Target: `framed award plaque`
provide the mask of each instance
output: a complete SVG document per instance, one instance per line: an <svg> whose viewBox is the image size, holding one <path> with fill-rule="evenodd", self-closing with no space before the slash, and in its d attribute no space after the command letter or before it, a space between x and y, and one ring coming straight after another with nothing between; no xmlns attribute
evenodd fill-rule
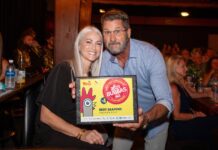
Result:
<svg viewBox="0 0 218 150"><path fill-rule="evenodd" d="M131 122L137 122L138 116L138 108L136 82L136 76L119 76L107 77L84 77L76 78L76 94L77 116L77 123L80 124L106 123Z"/></svg>

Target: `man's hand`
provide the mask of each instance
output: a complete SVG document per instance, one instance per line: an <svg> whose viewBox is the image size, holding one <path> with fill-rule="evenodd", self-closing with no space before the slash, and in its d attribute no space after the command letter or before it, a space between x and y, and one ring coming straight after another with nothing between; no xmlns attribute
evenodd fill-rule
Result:
<svg viewBox="0 0 218 150"><path fill-rule="evenodd" d="M147 121L145 120L146 118L145 119L144 114L142 108L139 108L138 111L138 122L136 123L117 123L112 125L117 127L131 129L129 130L136 131L138 129L147 125Z"/></svg>
<svg viewBox="0 0 218 150"><path fill-rule="evenodd" d="M71 95L74 100L76 97L76 95L75 82L73 81L69 84L69 88L71 89Z"/></svg>

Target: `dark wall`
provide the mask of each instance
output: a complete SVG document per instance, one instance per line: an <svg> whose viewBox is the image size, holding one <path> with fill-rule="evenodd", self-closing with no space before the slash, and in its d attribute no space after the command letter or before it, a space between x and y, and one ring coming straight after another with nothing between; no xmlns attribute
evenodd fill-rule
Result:
<svg viewBox="0 0 218 150"><path fill-rule="evenodd" d="M131 24L132 33L131 37L134 38L152 43L153 44L161 50L163 46L164 43L169 44L170 44L172 47L175 42L179 45L180 49L186 48L190 50L191 50L196 47L208 48L208 35L211 34L218 34L218 28L208 27L199 27L189 26L191 27L185 26L157 26L139 25ZM99 23L92 23L96 26L100 29L101 29L101 27Z"/></svg>
<svg viewBox="0 0 218 150"><path fill-rule="evenodd" d="M13 51L16 47L16 44L19 37L23 30L24 30L29 27L33 27L33 28L37 33L39 41L41 40L44 35L45 26L46 10L46 0L0 0L0 33L1 31L3 35L4 45L4 51L3 53L5 58L11 58L12 56Z"/></svg>
<svg viewBox="0 0 218 150"><path fill-rule="evenodd" d="M187 48L191 50L192 48L197 47L202 47L206 48L208 45L208 34L218 34L218 28L197 27L191 27L179 26L175 27L171 26L144 26L132 25L132 37L138 38L155 44L159 49L161 49L164 43L171 44L172 46L175 42L176 43L181 47L179 48Z"/></svg>

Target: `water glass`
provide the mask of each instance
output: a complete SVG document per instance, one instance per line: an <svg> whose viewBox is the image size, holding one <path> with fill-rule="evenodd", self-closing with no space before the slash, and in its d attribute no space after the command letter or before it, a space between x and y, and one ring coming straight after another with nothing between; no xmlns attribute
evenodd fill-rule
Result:
<svg viewBox="0 0 218 150"><path fill-rule="evenodd" d="M218 100L218 81L214 81L212 84L213 98L213 100L216 100L214 101Z"/></svg>

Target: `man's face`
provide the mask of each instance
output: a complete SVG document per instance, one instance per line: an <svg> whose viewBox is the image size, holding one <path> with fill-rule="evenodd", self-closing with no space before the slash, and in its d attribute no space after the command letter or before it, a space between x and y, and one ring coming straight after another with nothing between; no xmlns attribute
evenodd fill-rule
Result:
<svg viewBox="0 0 218 150"><path fill-rule="evenodd" d="M200 53L196 53L194 54L192 59L194 63L198 65L202 64L202 55Z"/></svg>
<svg viewBox="0 0 218 150"><path fill-rule="evenodd" d="M113 21L108 20L103 22L103 31L104 43L106 47L113 55L117 55L123 52L127 46L129 41L131 32L130 28L126 29L126 27L125 29L121 20L111 20Z"/></svg>

